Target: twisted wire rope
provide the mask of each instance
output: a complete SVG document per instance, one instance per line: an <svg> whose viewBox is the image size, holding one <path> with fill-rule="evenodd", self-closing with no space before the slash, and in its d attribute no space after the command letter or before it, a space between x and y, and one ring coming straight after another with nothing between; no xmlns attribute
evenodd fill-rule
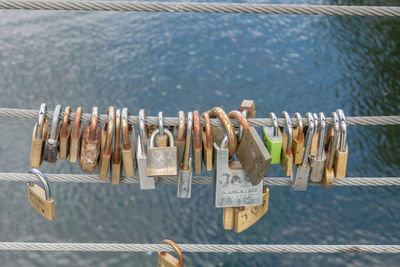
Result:
<svg viewBox="0 0 400 267"><path fill-rule="evenodd" d="M147 12L182 12L205 13L231 13L266 14L291 14L314 15L332 15L347 16L351 15L360 16L400 16L400 7L392 6L357 6L335 5L317 5L275 4L259 4L237 3L207 3L185 2L138 2L116 1L33 1L29 0L25 1L5 0L0 0L0 9L14 9L37 10L62 10L101 11L124 11Z"/></svg>

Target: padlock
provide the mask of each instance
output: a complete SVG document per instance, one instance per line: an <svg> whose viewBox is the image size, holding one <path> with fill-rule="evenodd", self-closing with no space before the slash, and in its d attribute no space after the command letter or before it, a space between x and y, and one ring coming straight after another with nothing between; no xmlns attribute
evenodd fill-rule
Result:
<svg viewBox="0 0 400 267"><path fill-rule="evenodd" d="M212 135L210 121L208 113L203 113L202 116L204 122L204 126L202 130L203 151L203 160L205 168L207 171L211 171L213 167L213 137Z"/></svg>
<svg viewBox="0 0 400 267"><path fill-rule="evenodd" d="M262 190L263 182L253 187L239 161L228 160L236 153L232 152L237 150L237 137L229 117L222 108L217 107L209 111L210 116L214 116L219 117L224 127L227 134L223 139L219 147L214 141L215 167L215 206L220 208L229 207L251 206L261 204L262 200ZM228 147L227 141L230 143Z"/></svg>
<svg viewBox="0 0 400 267"><path fill-rule="evenodd" d="M271 164L279 164L280 162L282 146L282 135L278 127L278 124L277 119L275 113L270 113L268 118L271 118L273 122L273 126L272 127L266 126L268 127L263 127L263 140L271 157Z"/></svg>
<svg viewBox="0 0 400 267"><path fill-rule="evenodd" d="M157 128L151 135L149 145L147 149L147 176L154 177L162 177L177 176L177 149L174 144L174 140L173 135L168 129L164 129L164 133L166 133L169 138L169 146L165 147L155 147L155 139L157 135L160 135L161 130Z"/></svg>
<svg viewBox="0 0 400 267"><path fill-rule="evenodd" d="M159 122L159 128L158 126L159 133L156 137L158 147L167 147L168 145L168 137L165 133L164 135L164 129L168 129L166 128L164 128L163 116L163 112L160 111L158 114ZM153 130L152 134L154 132Z"/></svg>
<svg viewBox="0 0 400 267"><path fill-rule="evenodd" d="M192 112L188 112L188 116L186 134L185 148L182 167L179 171L178 175L177 188L177 198L191 198L192 176L192 160L190 157L191 138L193 123L193 116Z"/></svg>
<svg viewBox="0 0 400 267"><path fill-rule="evenodd" d="M71 134L70 145L70 154L69 159L71 163L73 163L77 162L80 156L81 136L81 122L82 108L78 107L76 110L74 124L73 129Z"/></svg>
<svg viewBox="0 0 400 267"><path fill-rule="evenodd" d="M248 178L254 186L258 184L262 181L266 174L270 166L271 161L271 157L268 151L262 141L255 128L251 126L241 112L234 110L229 113L229 117L234 117L240 124L243 128L243 136L239 144L236 155L240 162Z"/></svg>
<svg viewBox="0 0 400 267"><path fill-rule="evenodd" d="M293 156L293 163L296 164L301 164L303 155L304 147L304 137L303 124L301 115L298 112L294 114L295 118L297 118L297 123L298 121L297 127L293 128L293 140L292 144Z"/></svg>
<svg viewBox="0 0 400 267"><path fill-rule="evenodd" d="M199 113L197 110L193 111L193 145L192 149L194 172L197 174L201 174L202 172L202 130L200 122L200 117Z"/></svg>
<svg viewBox="0 0 400 267"><path fill-rule="evenodd" d="M183 157L185 149L185 114L183 111L179 111L178 114L178 128L176 134L175 142L177 149L177 153L178 165L180 168L183 161Z"/></svg>
<svg viewBox="0 0 400 267"><path fill-rule="evenodd" d="M62 125L61 123L60 134L60 149L59 147L60 153L59 151L60 156L60 160L65 160L67 159L69 155L70 143L70 139L72 128L72 124L70 120L69 121L69 116L71 112L71 107L67 106L64 111Z"/></svg>
<svg viewBox="0 0 400 267"><path fill-rule="evenodd" d="M332 188L334 183L334 172L333 165L337 148L340 133L339 118L336 112L332 112L333 123L333 127L329 128L332 129L333 135L329 142L328 146L326 149L326 159L327 157L324 175L324 177L321 182L322 187L325 188Z"/></svg>
<svg viewBox="0 0 400 267"><path fill-rule="evenodd" d="M317 153L315 156L311 156L309 157L311 170L310 173L310 181L313 182L319 183L322 181L326 163L326 156L324 148L325 142L325 129L326 125L324 113L320 111L318 121L318 137L319 135L318 142Z"/></svg>
<svg viewBox="0 0 400 267"><path fill-rule="evenodd" d="M232 230L234 226L235 214L235 208L233 207L226 207L224 208L223 209L223 228L226 230Z"/></svg>
<svg viewBox="0 0 400 267"><path fill-rule="evenodd" d="M312 138L314 134L314 121L312 113L307 113L306 116L308 120L308 125L306 135L306 140L305 142L306 146L304 150L303 160L301 165L294 165L293 172L291 178L292 186L294 190L299 190L303 191L307 189L309 178L310 171L309 160L311 145Z"/></svg>
<svg viewBox="0 0 400 267"><path fill-rule="evenodd" d="M122 168L121 153L120 138L121 132L120 134L121 124L121 110L117 108L116 112L115 127L115 138L111 161L110 180L111 184L120 184L121 182Z"/></svg>
<svg viewBox="0 0 400 267"><path fill-rule="evenodd" d="M38 120L34 127L32 135L32 139L30 159L30 165L33 167L40 167L41 164L43 160L43 153L45 141L46 136L47 138L48 128L48 122L46 118L47 108L46 103L42 103L40 108L38 118Z"/></svg>
<svg viewBox="0 0 400 267"><path fill-rule="evenodd" d="M144 109L139 109L139 133L136 152L137 153L136 157L137 157L139 177L140 183L140 190L151 189L155 189L156 185L156 178L150 177L147 176L147 128L145 124L145 120L146 112Z"/></svg>
<svg viewBox="0 0 400 267"><path fill-rule="evenodd" d="M80 157L80 164L82 172L94 172L96 168L100 152L101 138L101 132L100 127L98 124L98 108L93 106L92 112L91 121L86 124L82 132L81 146Z"/></svg>
<svg viewBox="0 0 400 267"><path fill-rule="evenodd" d="M59 148L60 122L59 117L61 113L61 105L57 105L54 111L53 116L52 123L50 127L50 131L48 134L46 141L43 156L44 160L47 161L51 163L56 163L59 150Z"/></svg>
<svg viewBox="0 0 400 267"><path fill-rule="evenodd" d="M310 156L315 156L317 154L318 144L319 137L318 124L318 115L315 113L313 113L314 125L314 134L312 138L312 140L310 152Z"/></svg>
<svg viewBox="0 0 400 267"><path fill-rule="evenodd" d="M27 183L28 197L29 202L36 211L47 219L51 221L55 219L55 213L54 200L51 196L50 188L43 173L36 169L30 169L29 172L37 176L42 184L43 188L31 181Z"/></svg>
<svg viewBox="0 0 400 267"><path fill-rule="evenodd" d="M122 148L121 152L124 172L125 177L132 177L135 175L136 161L136 139L134 127L128 122L128 118L130 114L128 108L123 108L122 113Z"/></svg>
<svg viewBox="0 0 400 267"><path fill-rule="evenodd" d="M110 164L110 160L112 155L112 150L113 140L115 128L115 122L116 118L115 109L113 106L109 106L107 111L108 117L108 122L104 125L101 136L101 151L99 163L98 168L98 175L100 180L106 180Z"/></svg>
<svg viewBox="0 0 400 267"><path fill-rule="evenodd" d="M346 119L344 113L340 108L336 112L338 113L340 124L340 140L337 152L336 151L334 166L335 174L336 178L345 178L346 176L347 163L348 155L347 134L347 128Z"/></svg>
<svg viewBox="0 0 400 267"><path fill-rule="evenodd" d="M174 249L178 256L178 259L177 259L171 255L165 252L159 252L158 255L158 267L184 267L183 255L179 247L173 241L169 240L164 240L160 243L164 244L168 244L171 245Z"/></svg>
<svg viewBox="0 0 400 267"><path fill-rule="evenodd" d="M265 187L263 188L262 205L240 207L234 208L234 220L235 232L239 233L247 229L253 225L258 221L266 214L268 210L269 200L269 189Z"/></svg>
<svg viewBox="0 0 400 267"><path fill-rule="evenodd" d="M293 156L292 143L293 131L291 122L289 114L285 111L283 111L280 117L286 118L285 119L287 131L287 135L283 127L280 127L282 138L282 148L280 164L286 176L290 176L292 175L293 163Z"/></svg>

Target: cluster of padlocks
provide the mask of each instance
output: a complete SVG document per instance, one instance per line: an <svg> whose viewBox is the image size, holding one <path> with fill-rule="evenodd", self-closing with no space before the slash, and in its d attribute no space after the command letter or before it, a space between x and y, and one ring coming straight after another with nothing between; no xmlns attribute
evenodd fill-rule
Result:
<svg viewBox="0 0 400 267"><path fill-rule="evenodd" d="M98 121L98 110L96 106L92 110L91 120L81 129L82 108L77 108L73 127L69 117L72 108L66 106L61 121L61 105L56 105L51 126L46 119L46 104L41 104L38 120L34 127L32 138L31 166L39 167L43 160L54 163L58 159L79 162L83 172L94 172L97 167L99 179L104 180L109 176L111 184L120 184L123 172L125 177L133 177L137 165L141 189L155 189L158 177L178 176L177 198L191 198L192 173L201 174L204 162L205 170L210 171L215 167L215 207L224 208L223 221L224 228L241 232L257 222L268 210L269 189L263 185L263 180L271 164L280 164L286 176L291 176L293 190L305 190L310 182L321 183L322 187L329 188L333 186L334 178L342 178L346 176L347 155L348 151L346 139L347 135L345 114L339 109L332 113L333 125L328 127L327 133L324 113L306 113L307 127L303 127L303 119L299 113L295 113L296 127L292 127L292 120L285 110L280 117L285 119L286 127L279 127L277 117L273 112L268 115L273 120L273 127L263 127L263 139L259 136L255 128L250 125L246 118L255 118L255 110L254 101L244 100L239 109L226 113L221 107L216 107L200 115L199 111L188 112L186 119L183 110L178 113L178 127L163 127L163 113L159 112L159 124L156 128L145 124L146 112L142 108L139 112L139 134L136 140L135 129L128 121L129 112L128 108L118 109L110 106L107 111L108 119L101 130ZM219 118L223 127L212 127L209 118ZM236 128L232 125L231 117L240 122L240 127ZM32 188L35 184L29 184L27 189ZM42 196L46 195L43 189ZM36 190L42 189L37 186Z"/></svg>

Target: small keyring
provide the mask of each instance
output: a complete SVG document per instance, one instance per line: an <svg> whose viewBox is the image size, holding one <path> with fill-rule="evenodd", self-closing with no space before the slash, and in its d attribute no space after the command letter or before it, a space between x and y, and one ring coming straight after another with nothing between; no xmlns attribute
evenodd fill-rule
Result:
<svg viewBox="0 0 400 267"><path fill-rule="evenodd" d="M164 129L163 116L163 112L160 111L158 114L159 126L160 131L159 132L160 137L163 137L164 135Z"/></svg>
<svg viewBox="0 0 400 267"><path fill-rule="evenodd" d="M41 139L42 138L44 122L45 122L47 111L47 105L44 103L42 103L40 107L40 108L38 116L37 126L36 133L36 137L37 139Z"/></svg>
<svg viewBox="0 0 400 267"><path fill-rule="evenodd" d="M269 118L273 119L272 120L274 129L273 134L274 137L278 137L279 133L278 131L279 131L277 118L275 114L276 113L271 112L270 114L269 112Z"/></svg>
<svg viewBox="0 0 400 267"><path fill-rule="evenodd" d="M180 267L184 267L183 255L181 250L178 246L177 244L170 240L166 239L162 241L161 244L167 244L173 247L178 256L179 265ZM164 253L166 252L162 252L160 253Z"/></svg>
<svg viewBox="0 0 400 267"><path fill-rule="evenodd" d="M288 136L287 148L286 153L291 153L292 149L292 145L293 131L290 117L287 111L283 111L281 114L280 118L285 118L286 126L288 132Z"/></svg>

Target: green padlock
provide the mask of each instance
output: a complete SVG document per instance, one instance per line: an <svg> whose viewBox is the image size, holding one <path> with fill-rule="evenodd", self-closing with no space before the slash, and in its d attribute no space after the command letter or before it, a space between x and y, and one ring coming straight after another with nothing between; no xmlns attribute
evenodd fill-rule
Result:
<svg viewBox="0 0 400 267"><path fill-rule="evenodd" d="M280 162L281 153L282 147L282 135L280 130L279 129L276 115L274 113L270 113L269 116L273 121L273 127L263 127L263 140L272 158L271 164L279 164Z"/></svg>

